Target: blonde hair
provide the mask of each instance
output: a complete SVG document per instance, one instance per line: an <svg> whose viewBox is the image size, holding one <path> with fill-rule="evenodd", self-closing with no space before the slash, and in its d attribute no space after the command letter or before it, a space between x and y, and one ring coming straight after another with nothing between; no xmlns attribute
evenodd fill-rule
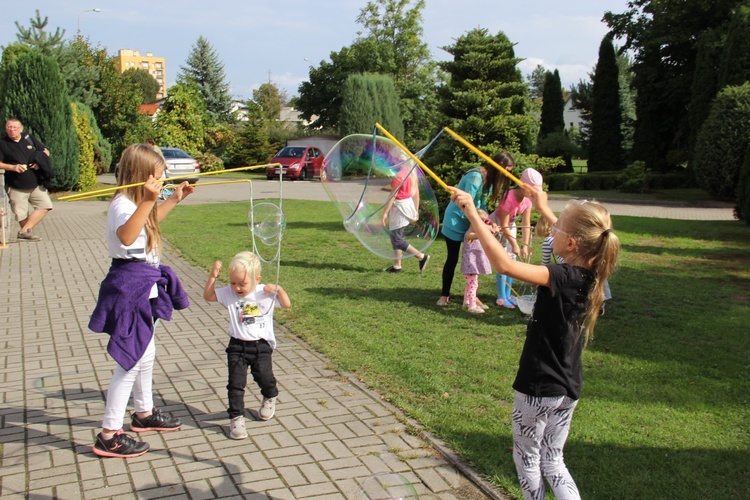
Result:
<svg viewBox="0 0 750 500"><path fill-rule="evenodd" d="M155 176L157 167L165 168L164 159L160 156L148 145L135 143L128 146L122 153L119 164L118 186L124 186L132 184L143 184L151 175ZM158 221L156 203L148 216L148 222L145 227L147 235L147 251L151 251L156 247L160 253L162 239ZM119 190L137 205L144 199L143 185L137 185Z"/></svg>
<svg viewBox="0 0 750 500"><path fill-rule="evenodd" d="M537 222L535 228L535 235L541 238L545 238L549 235L551 231L551 227L549 223L545 217L540 217Z"/></svg>
<svg viewBox="0 0 750 500"><path fill-rule="evenodd" d="M582 329L585 336L585 345L592 339L600 308L604 300L604 283L616 267L619 255L620 241L616 234L612 231L612 224L609 212L603 205L595 201L582 200L569 203L564 209L565 219L565 228L576 241L578 258L589 265L594 277L594 282L588 297L588 306L582 321Z"/></svg>
<svg viewBox="0 0 750 500"><path fill-rule="evenodd" d="M261 274L261 262L258 256L252 252L248 251L244 251L235 255L229 265L229 273L234 274L238 274L242 273L246 276L250 277L251 281L256 283Z"/></svg>

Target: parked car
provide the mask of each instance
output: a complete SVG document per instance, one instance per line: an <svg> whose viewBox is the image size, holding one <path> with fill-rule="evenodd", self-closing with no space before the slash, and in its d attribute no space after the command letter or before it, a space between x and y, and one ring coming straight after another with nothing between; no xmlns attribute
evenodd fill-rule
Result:
<svg viewBox="0 0 750 500"><path fill-rule="evenodd" d="M170 147L160 147L165 160L166 166L165 175L167 179L174 177L183 176L200 173L200 165L198 161L193 158L187 153L181 149ZM186 177L181 180L186 180L193 182L199 178Z"/></svg>
<svg viewBox="0 0 750 500"><path fill-rule="evenodd" d="M270 166L266 168L266 175L267 179L278 179L282 174L284 178L304 180L310 178L319 178L324 159L324 155L318 148L309 146L287 146L280 150L274 157L270 159L269 163L280 163L282 167L281 173L278 166Z"/></svg>
<svg viewBox="0 0 750 500"><path fill-rule="evenodd" d="M168 178L187 175L196 174L200 173L200 164L186 152L179 148L167 147L159 147L165 159L166 167L164 177ZM115 167L115 178L119 179L119 160ZM181 180L187 180L194 183L198 178L187 177Z"/></svg>

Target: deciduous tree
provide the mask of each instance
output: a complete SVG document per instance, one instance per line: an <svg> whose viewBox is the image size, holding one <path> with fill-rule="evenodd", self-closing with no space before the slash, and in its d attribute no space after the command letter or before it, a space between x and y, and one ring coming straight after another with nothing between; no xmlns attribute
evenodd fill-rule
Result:
<svg viewBox="0 0 750 500"><path fill-rule="evenodd" d="M683 162L687 157L688 136L692 132L688 126L687 113L690 100L697 49L697 41L702 33L725 23L740 0L631 0L625 13L616 14L608 11L603 17L616 38L625 40L624 48L634 52L634 84L636 91L637 120L634 134L633 159L645 161L648 168L664 170Z"/></svg>
<svg viewBox="0 0 750 500"><path fill-rule="evenodd" d="M206 132L205 124L208 120L206 105L201 97L199 89L194 86L186 84L176 84L168 89L168 96L157 116L156 123L156 139L159 144L180 148L191 154L196 155L203 152Z"/></svg>
<svg viewBox="0 0 750 500"><path fill-rule="evenodd" d="M112 145L114 158L118 158L123 150L130 144L128 134L135 123L139 120L138 111L142 101L142 91L135 83L121 75L117 65L113 58L107 58L105 50L99 50L97 56L101 69L98 87L100 94L100 100L93 109L98 124L104 136Z"/></svg>
<svg viewBox="0 0 750 500"><path fill-rule="evenodd" d="M137 85L140 89L142 93L142 103L148 104L156 101L156 96L159 90L159 83L147 70L138 68L130 68L123 72L123 77L128 79Z"/></svg>
<svg viewBox="0 0 750 500"><path fill-rule="evenodd" d="M310 68L309 81L300 84L297 105L305 119L311 120L314 115L318 116L311 126L337 130L341 106L341 91L348 76L357 73L377 73L391 76L400 100L400 108L407 136L404 141L411 146L424 145L434 131L437 111L435 88L440 79L436 64L431 58L428 47L422 40L422 11L425 5L424 0L379 0L369 2L361 11L356 21L364 27L351 46L330 54L331 61L321 61L318 66Z"/></svg>

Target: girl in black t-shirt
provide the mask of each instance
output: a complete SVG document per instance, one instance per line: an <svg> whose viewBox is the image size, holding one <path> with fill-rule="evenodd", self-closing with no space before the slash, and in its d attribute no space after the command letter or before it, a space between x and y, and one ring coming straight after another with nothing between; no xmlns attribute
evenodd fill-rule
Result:
<svg viewBox="0 0 750 500"><path fill-rule="evenodd" d="M535 265L513 260L491 233L478 214L470 195L456 189L451 198L466 214L496 272L539 286L533 314L528 326L526 339L513 386L515 393L513 413L514 457L524 499L545 499L544 476L558 499L580 499L577 487L564 463L563 448L568 435L573 412L580 396L582 377L581 355L583 348L592 336L604 297L604 283L616 264L620 245L618 237L613 233L610 215L603 205L588 200L568 204L558 218L549 208L545 191L526 186L536 208L549 223L553 236L553 252L564 259L564 263L557 265Z"/></svg>

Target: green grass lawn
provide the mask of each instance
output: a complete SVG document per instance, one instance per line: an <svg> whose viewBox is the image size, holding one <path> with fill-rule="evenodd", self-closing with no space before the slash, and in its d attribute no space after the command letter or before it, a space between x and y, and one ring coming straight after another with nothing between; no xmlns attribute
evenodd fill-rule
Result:
<svg viewBox="0 0 750 500"><path fill-rule="evenodd" d="M748 328L750 324L750 227L739 221L679 221L614 216L615 229L623 244L620 268L610 281L614 297L597 326L596 338L584 354L584 388L566 448L566 461L584 498L742 498L750 489L750 442ZM430 247L431 263L421 276L414 258L404 261L405 272L395 275L381 272L391 263L367 252L345 228L332 203L283 200L288 223L283 240L280 281L291 297L293 309L276 313L276 319L328 357L340 370L352 373L444 441L464 459L511 496L521 498L512 458L511 413L513 397L512 385L525 334L525 321L519 312L492 307L485 315L472 315L460 308L464 277L457 271L450 306L437 308L445 246L440 239ZM185 257L207 269L215 259L228 262L235 253L252 247L246 220L249 203L180 206L162 225L166 237ZM484 276L480 284L480 298L493 304L494 277Z"/></svg>

